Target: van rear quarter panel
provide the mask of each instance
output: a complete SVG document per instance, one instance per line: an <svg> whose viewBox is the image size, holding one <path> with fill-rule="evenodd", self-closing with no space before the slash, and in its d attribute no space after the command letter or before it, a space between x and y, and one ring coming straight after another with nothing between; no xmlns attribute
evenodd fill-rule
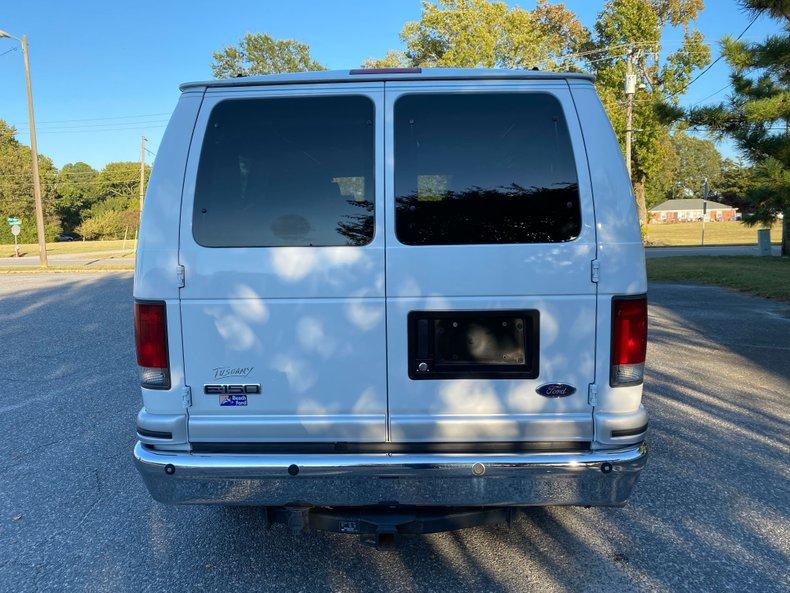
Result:
<svg viewBox="0 0 790 593"><path fill-rule="evenodd" d="M145 198L137 251L133 293L136 300L164 300L166 304L167 325L171 380L171 388L167 390L142 389L143 402L146 413L184 415L181 397L184 381L178 282L177 275L179 240L178 232L184 175L192 134L203 97L203 92L192 91L182 94L164 133L150 178Z"/></svg>
<svg viewBox="0 0 790 593"><path fill-rule="evenodd" d="M175 276L178 263L179 235L179 226L184 176L193 131L203 96L203 92L187 92L181 96L163 136L150 177L145 198L135 266L134 295L136 299L179 299L179 291Z"/></svg>
<svg viewBox="0 0 790 593"><path fill-rule="evenodd" d="M600 263L600 279L598 284L597 355L596 383L598 388L598 404L595 409L596 441L603 444L620 444L637 440L633 437L612 439L608 436L613 428L632 428L646 424L646 413L641 405L642 385L612 388L609 383L612 296L647 293L644 251L636 207L621 150L608 118L591 82L583 81L569 81L583 133L595 204L598 247L597 256Z"/></svg>

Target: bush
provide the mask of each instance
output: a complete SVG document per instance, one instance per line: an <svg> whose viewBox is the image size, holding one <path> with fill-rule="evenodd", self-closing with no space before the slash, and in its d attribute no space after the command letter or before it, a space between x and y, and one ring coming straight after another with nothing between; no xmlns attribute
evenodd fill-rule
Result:
<svg viewBox="0 0 790 593"><path fill-rule="evenodd" d="M91 217L79 225L76 230L85 240L123 239L124 234L128 231L130 237L136 232L138 224L138 214L136 211L128 210L119 211L115 210L108 210Z"/></svg>

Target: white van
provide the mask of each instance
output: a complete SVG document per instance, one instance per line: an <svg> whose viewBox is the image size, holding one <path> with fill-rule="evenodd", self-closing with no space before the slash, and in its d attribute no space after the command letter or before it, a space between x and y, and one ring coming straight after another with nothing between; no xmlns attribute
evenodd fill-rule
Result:
<svg viewBox="0 0 790 593"><path fill-rule="evenodd" d="M266 520L287 522L298 531L309 528L378 534L434 531L503 518L514 508L538 505L623 505L645 463L647 416L641 403L647 324L644 254L635 206L620 149L589 76L532 71L383 69L272 75L186 84L158 151L145 202L134 283L137 354L144 406L137 419L136 464L155 500L171 503L257 505L267 508Z"/></svg>

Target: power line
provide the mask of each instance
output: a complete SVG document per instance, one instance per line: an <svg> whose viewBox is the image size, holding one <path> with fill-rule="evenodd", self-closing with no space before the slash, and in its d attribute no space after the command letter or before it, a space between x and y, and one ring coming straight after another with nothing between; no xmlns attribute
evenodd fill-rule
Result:
<svg viewBox="0 0 790 593"><path fill-rule="evenodd" d="M100 185L110 187L120 186L128 184L136 184L138 180L136 179L110 181L102 180L92 180L68 178L62 179L51 179L44 177L45 182L55 185L60 185L74 183L85 186L92 185ZM15 181L9 176L0 176L0 183L15 184L20 184L29 183L33 180L29 177L26 178L22 176L17 177Z"/></svg>
<svg viewBox="0 0 790 593"><path fill-rule="evenodd" d="M62 173L68 179L74 179L88 177L92 178L101 176L101 170L95 170L93 171L79 171ZM24 172L26 173L0 173L0 179L9 178L30 177L30 173ZM103 179L101 180L111 184L114 183L125 183L127 180L121 179L109 180ZM118 161L130 165L137 165L137 161ZM128 182L136 182L136 177L129 179ZM55 174L60 175L60 172Z"/></svg>
<svg viewBox="0 0 790 593"><path fill-rule="evenodd" d="M131 179L120 181L106 181L102 179L91 179L87 180L71 179L50 179L44 177L45 183L53 185L67 185L71 183L87 186L93 185L97 186L114 187L123 186L137 183L139 179ZM7 185L22 185L33 182L31 178L23 179L18 179L14 181L8 178L4 179L0 177L0 183L4 183Z"/></svg>
<svg viewBox="0 0 790 593"><path fill-rule="evenodd" d="M7 54L18 50L18 47L13 47L1 53L0 52L0 56L6 55Z"/></svg>
<svg viewBox="0 0 790 593"><path fill-rule="evenodd" d="M143 121L125 122L111 122L86 124L66 125L62 124L56 125L50 125L43 129L54 130L65 130L88 129L94 129L106 127L129 126L138 126L154 124L165 123L170 120L159 118L161 119Z"/></svg>
<svg viewBox="0 0 790 593"><path fill-rule="evenodd" d="M37 132L40 134L57 134L80 133L94 133L105 132L124 131L147 130L157 128L164 128L167 124L164 123L155 125L128 127L114 128L88 129L53 130L44 130ZM28 132L22 131L18 131L17 134L28 134Z"/></svg>
<svg viewBox="0 0 790 593"><path fill-rule="evenodd" d="M142 121L120 122L122 121L91 124L77 124L73 125L59 124L50 124L43 128L51 131L72 130L91 130L105 128L128 127L139 127L167 123L170 119L163 119L159 119ZM26 129L20 127L20 131Z"/></svg>
<svg viewBox="0 0 790 593"><path fill-rule="evenodd" d="M699 104L716 95L725 90L731 86L731 83L728 83L728 84L718 90L714 92L694 103L691 107L694 107Z"/></svg>
<svg viewBox="0 0 790 593"><path fill-rule="evenodd" d="M688 83L682 90L675 93L675 95L682 94L695 82L705 74L718 62L724 57L724 54L722 53L712 62ZM735 41L741 40L741 38L749 29L756 21L759 16L758 13L751 21L741 33L736 37Z"/></svg>
<svg viewBox="0 0 790 593"><path fill-rule="evenodd" d="M657 43L644 41L645 42L632 42L613 45L593 50L571 54L559 55L557 59L565 59L581 57L625 47L658 45Z"/></svg>
<svg viewBox="0 0 790 593"><path fill-rule="evenodd" d="M41 121L36 123L42 124L59 123L81 122L98 121L103 121L117 119L133 119L171 115L171 112L160 112L162 113L157 113L133 115L115 116L95 118L70 119ZM18 123L12 125L25 125L26 122L23 124Z"/></svg>
<svg viewBox="0 0 790 593"><path fill-rule="evenodd" d="M695 131L709 131L720 132L719 128L712 128L709 126L699 125L693 125L685 129ZM779 126L769 126L762 129L769 131L785 131L787 126L781 125Z"/></svg>

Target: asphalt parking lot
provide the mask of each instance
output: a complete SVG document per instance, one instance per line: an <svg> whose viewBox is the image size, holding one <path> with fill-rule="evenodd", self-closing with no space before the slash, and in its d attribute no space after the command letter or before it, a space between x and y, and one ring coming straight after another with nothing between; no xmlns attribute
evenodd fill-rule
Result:
<svg viewBox="0 0 790 593"><path fill-rule="evenodd" d="M406 539L390 551L365 547L352 537L327 533L296 537L281 525L265 532L254 510L163 506L151 500L131 462L135 415L139 407L131 323L131 275L109 274L0 275L0 382L0 529L0 591L137 591L466 591L787 591L789 587L790 517L788 402L790 391L790 306L709 287L651 286L650 340L645 402L651 414L651 457L629 505L621 509L546 508L528 511L511 526L488 527Z"/></svg>

